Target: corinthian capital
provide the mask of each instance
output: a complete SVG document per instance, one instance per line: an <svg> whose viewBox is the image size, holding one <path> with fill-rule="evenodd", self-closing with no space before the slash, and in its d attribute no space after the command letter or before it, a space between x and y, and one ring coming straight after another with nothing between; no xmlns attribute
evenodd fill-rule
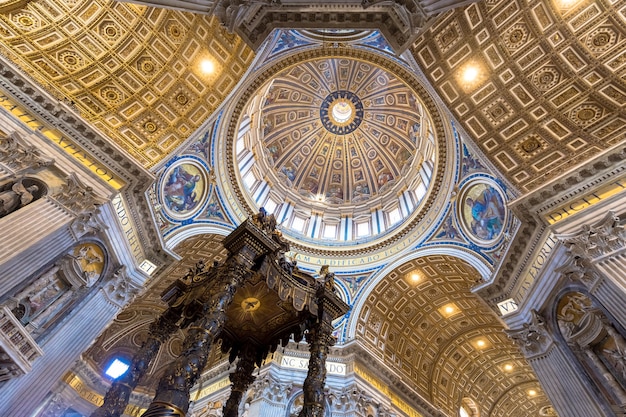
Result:
<svg viewBox="0 0 626 417"><path fill-rule="evenodd" d="M126 271L126 267L121 266L114 272L108 281L104 283L103 290L107 298L114 304L118 305L119 307L123 307L135 297L138 293L139 289L132 285Z"/></svg>
<svg viewBox="0 0 626 417"><path fill-rule="evenodd" d="M585 225L580 232L574 234L558 236L564 243L568 250L569 254L575 257L594 259L614 252L626 248L626 231L623 224L621 224L620 218L610 211L603 220L593 225Z"/></svg>
<svg viewBox="0 0 626 417"><path fill-rule="evenodd" d="M95 211L98 206L103 204L104 200L97 196L93 189L91 187L83 185L75 174L71 174L66 180L66 184L61 187L59 191L52 196L55 200L69 210L77 214L82 213L91 213Z"/></svg>
<svg viewBox="0 0 626 417"><path fill-rule="evenodd" d="M40 149L35 146L28 144L17 132L13 132L6 136L0 136L0 162L10 169L15 173L22 172L26 170L36 170L53 164L54 160L43 155Z"/></svg>
<svg viewBox="0 0 626 417"><path fill-rule="evenodd" d="M589 288L601 277L594 268L590 260L579 257L571 257L568 261L556 269L555 272L560 274L570 280L576 282L576 281L580 282Z"/></svg>
<svg viewBox="0 0 626 417"><path fill-rule="evenodd" d="M505 330L510 339L516 342L521 349L524 355L529 358L543 354L551 344L552 340L545 326L545 319L536 311L531 309L531 319L529 323L524 323L521 329Z"/></svg>

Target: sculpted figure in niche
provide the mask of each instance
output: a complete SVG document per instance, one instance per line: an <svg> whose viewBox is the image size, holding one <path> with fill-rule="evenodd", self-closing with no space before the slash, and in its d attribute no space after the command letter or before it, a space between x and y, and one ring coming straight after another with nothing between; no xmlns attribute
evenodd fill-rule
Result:
<svg viewBox="0 0 626 417"><path fill-rule="evenodd" d="M91 287L99 278L104 268L104 254L101 248L94 244L90 243L84 243L75 247L70 255L74 262L74 266L77 274L82 278L83 282L87 287Z"/></svg>
<svg viewBox="0 0 626 417"><path fill-rule="evenodd" d="M39 187L36 185L31 185L27 187L22 184L22 179L12 185L9 189L0 192L0 218L5 216L30 203L35 199L35 194L39 191Z"/></svg>

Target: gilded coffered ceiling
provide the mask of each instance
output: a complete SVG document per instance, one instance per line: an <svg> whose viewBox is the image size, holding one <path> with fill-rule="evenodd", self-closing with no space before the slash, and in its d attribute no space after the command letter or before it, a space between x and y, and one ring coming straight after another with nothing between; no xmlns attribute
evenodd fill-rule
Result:
<svg viewBox="0 0 626 417"><path fill-rule="evenodd" d="M63 0L28 1L20 7L13 7L15 2L0 2L0 51L62 102L74 106L84 119L107 135L145 167L149 167L163 159L203 123L233 88L251 63L254 54L238 37L225 31L216 20L206 16L111 1Z"/></svg>
<svg viewBox="0 0 626 417"><path fill-rule="evenodd" d="M626 1L553 0L535 1L488 0L479 2L443 15L419 37L412 47L411 52L449 108L476 142L506 177L523 191L534 190L599 153L623 142L626 132L626 39ZM463 76L467 66L474 66L479 75L474 81L466 81Z"/></svg>
<svg viewBox="0 0 626 417"><path fill-rule="evenodd" d="M507 336L495 315L470 289L479 278L478 273L463 261L451 256L433 255L416 259L400 266L385 276L368 295L358 314L355 336L387 365L404 377L421 396L450 416L456 415L461 398L468 398L480 406L480 416L537 416L549 403L530 367L517 347Z"/></svg>

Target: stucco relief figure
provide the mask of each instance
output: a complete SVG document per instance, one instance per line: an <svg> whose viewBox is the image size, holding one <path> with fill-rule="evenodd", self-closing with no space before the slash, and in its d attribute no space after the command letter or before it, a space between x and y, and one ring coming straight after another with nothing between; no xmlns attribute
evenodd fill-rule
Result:
<svg viewBox="0 0 626 417"><path fill-rule="evenodd" d="M289 415L292 417L295 417L299 415L303 408L304 404L304 398L302 394L300 394L293 402L289 411Z"/></svg>
<svg viewBox="0 0 626 417"><path fill-rule="evenodd" d="M10 189L0 192L0 218L5 216L30 203L35 199L34 195L39 189L35 184L28 187L24 186L21 181L19 181L12 185Z"/></svg>

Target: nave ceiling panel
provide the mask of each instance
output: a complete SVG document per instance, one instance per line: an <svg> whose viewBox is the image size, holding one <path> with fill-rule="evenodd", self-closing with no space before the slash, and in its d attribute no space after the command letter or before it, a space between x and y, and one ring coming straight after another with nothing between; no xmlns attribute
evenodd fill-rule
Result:
<svg viewBox="0 0 626 417"><path fill-rule="evenodd" d="M425 399L449 415L456 415L462 398L470 398L480 405L480 416L520 416L539 415L539 410L550 405L530 367L517 347L507 336L495 315L470 289L479 279L478 272L464 262L454 257L441 255L429 255L403 264L385 276L371 291L357 314L356 337L383 362L398 374ZM534 396L527 394L531 389L536 391ZM499 414L491 413L497 409Z"/></svg>
<svg viewBox="0 0 626 417"><path fill-rule="evenodd" d="M0 14L0 51L58 99L75 107L83 118L111 138L145 167L149 167L160 161L200 126L232 90L252 61L254 54L238 37L225 31L216 20L206 16L103 0L97 1L75 0L54 0L50 1L30 1L25 7ZM213 66L213 73L202 72L202 60L209 60Z"/></svg>
<svg viewBox="0 0 626 417"><path fill-rule="evenodd" d="M623 80L626 76L626 1L594 1L582 0L567 2L548 0L537 2L518 0L490 0L476 3L443 15L416 40L411 51L430 81L465 129L509 180L523 191L532 191L605 150L624 141L626 129L626 84ZM473 81L463 80L463 73L468 66L474 66L480 75Z"/></svg>

